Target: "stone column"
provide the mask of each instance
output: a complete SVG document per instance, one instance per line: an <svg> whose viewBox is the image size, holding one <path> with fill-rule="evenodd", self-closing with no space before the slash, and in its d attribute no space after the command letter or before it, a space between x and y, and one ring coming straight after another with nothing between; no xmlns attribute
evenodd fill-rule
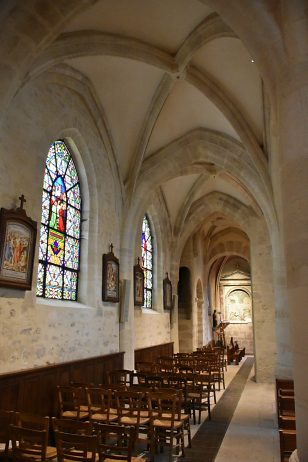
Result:
<svg viewBox="0 0 308 462"><path fill-rule="evenodd" d="M283 207L282 213L287 276L287 285L290 313L292 345L293 349L293 375L295 384L296 410L297 442L300 462L308 462L308 442L307 433L308 411L308 390L307 386L308 378L308 273L308 59L293 68L285 78L281 85L280 92L280 121L281 153L280 172Z"/></svg>
<svg viewBox="0 0 308 462"><path fill-rule="evenodd" d="M251 219L251 232L250 236L251 246L250 250L251 258L251 269L252 289L253 311L254 345L255 357L255 364L256 380L259 382L273 382L276 359L276 343L275 318L273 284L272 257L272 250L269 239L269 235L265 227L265 222L261 223L260 218Z"/></svg>
<svg viewBox="0 0 308 462"><path fill-rule="evenodd" d="M133 261L132 250L127 248L121 248L120 271L120 275L121 279L126 279L130 281L130 288L128 308L128 313L127 320L124 319L123 322L119 322L119 347L120 351L125 351L124 360L124 368L129 369L134 369L134 350L135 346L134 337L134 307L133 284Z"/></svg>

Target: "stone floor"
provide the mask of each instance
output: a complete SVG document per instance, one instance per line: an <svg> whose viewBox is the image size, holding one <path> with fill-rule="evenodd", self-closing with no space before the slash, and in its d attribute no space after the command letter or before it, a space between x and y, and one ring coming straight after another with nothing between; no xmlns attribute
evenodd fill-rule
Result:
<svg viewBox="0 0 308 462"><path fill-rule="evenodd" d="M218 392L218 400L217 405L213 407L212 420L208 421L206 417L207 412L203 412L205 420L199 425L192 425L193 440L191 449L187 448L185 458L178 457L178 461L193 462L280 462L279 437L276 422L275 394L274 385L255 383L254 378L253 357L246 357L239 366L233 365L228 367L226 374L226 390ZM155 462L168 462L167 450L164 454L155 456Z"/></svg>

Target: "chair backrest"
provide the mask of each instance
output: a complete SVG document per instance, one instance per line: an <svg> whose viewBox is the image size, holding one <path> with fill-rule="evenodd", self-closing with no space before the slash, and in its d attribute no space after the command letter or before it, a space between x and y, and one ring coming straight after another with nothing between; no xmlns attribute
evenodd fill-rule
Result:
<svg viewBox="0 0 308 462"><path fill-rule="evenodd" d="M109 414L110 410L112 395L112 390L107 388L99 387L87 387L86 389L87 397L87 401L90 415L90 419L93 413Z"/></svg>
<svg viewBox="0 0 308 462"><path fill-rule="evenodd" d="M70 461L75 462L95 462L97 451L97 435L88 435L67 433L58 431L55 431L55 436L57 452L57 456L58 462Z"/></svg>
<svg viewBox="0 0 308 462"><path fill-rule="evenodd" d="M152 411L154 419L158 419L161 421L166 420L170 421L172 427L175 421L181 420L182 394L181 390L176 390L168 391L164 389L161 389L157 391L150 391L148 395L150 414Z"/></svg>
<svg viewBox="0 0 308 462"><path fill-rule="evenodd" d="M116 404L119 417L135 416L138 424L140 420L141 411L143 407L142 401L143 393L138 391L133 391L127 390L129 391L119 391L115 392Z"/></svg>
<svg viewBox="0 0 308 462"><path fill-rule="evenodd" d="M16 412L15 415L15 425L26 428L28 428L36 430L45 430L48 434L50 424L50 420L49 416L45 416L45 417L30 413Z"/></svg>
<svg viewBox="0 0 308 462"><path fill-rule="evenodd" d="M82 393L82 388L68 385L67 386L59 385L58 384L57 389L58 407L59 417L62 417L64 412L69 411L76 413L76 418L79 419L80 415L80 409Z"/></svg>
<svg viewBox="0 0 308 462"><path fill-rule="evenodd" d="M130 426L112 425L96 423L94 428L98 438L98 450L100 462L104 461L105 459L118 460L124 460L128 462L131 462L132 455L134 444L136 431L135 427Z"/></svg>
<svg viewBox="0 0 308 462"><path fill-rule="evenodd" d="M83 421L71 419L64 419L53 417L52 418L52 426L55 433L57 431L65 433L70 433L82 435L92 435L92 423L88 421Z"/></svg>
<svg viewBox="0 0 308 462"><path fill-rule="evenodd" d="M12 442L12 450L13 452L12 457L14 461L26 462L33 461L40 461L45 462L46 457L48 434L47 430L41 430L29 428L25 428L20 426L15 425L11 425L10 430L10 434Z"/></svg>
<svg viewBox="0 0 308 462"><path fill-rule="evenodd" d="M120 384L126 386L130 386L131 382L131 378L132 372L131 370L121 369L117 370L115 370L109 371L108 376L108 384Z"/></svg>

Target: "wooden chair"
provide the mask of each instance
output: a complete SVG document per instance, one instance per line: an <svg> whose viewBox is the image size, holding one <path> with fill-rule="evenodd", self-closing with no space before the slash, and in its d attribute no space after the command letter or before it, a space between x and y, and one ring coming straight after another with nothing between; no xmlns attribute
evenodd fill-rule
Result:
<svg viewBox="0 0 308 462"><path fill-rule="evenodd" d="M141 455L137 456L133 456L134 444L136 437L136 429L132 426L112 425L97 423L95 425L95 429L98 439L98 453L100 462L106 461L111 462L116 461L137 462L141 462L145 460Z"/></svg>
<svg viewBox="0 0 308 462"><path fill-rule="evenodd" d="M281 462L285 462L289 461L289 458L292 453L296 448L296 431L294 430L285 430L281 429L279 430L280 442L280 446Z"/></svg>
<svg viewBox="0 0 308 462"><path fill-rule="evenodd" d="M153 411L151 430L151 454L153 458L158 446L162 450L165 445L169 448L169 461L172 461L174 449L176 453L182 452L182 456L184 456L184 424L181 418L181 404L176 393L171 393L162 389L159 391L149 392L149 406L152 413Z"/></svg>
<svg viewBox="0 0 308 462"><path fill-rule="evenodd" d="M214 355L208 358L209 372L210 372L214 382L218 384L218 390L220 391L221 387L221 383L223 385L223 389L225 389L224 371L221 368L219 357L217 354Z"/></svg>
<svg viewBox="0 0 308 462"><path fill-rule="evenodd" d="M156 371L156 367L155 363L144 361L140 361L136 363L136 371L140 372L149 373L155 373Z"/></svg>
<svg viewBox="0 0 308 462"><path fill-rule="evenodd" d="M65 418L81 420L86 420L89 416L89 412L81 409L82 404L82 388L73 386L57 386L58 410L58 418Z"/></svg>
<svg viewBox="0 0 308 462"><path fill-rule="evenodd" d="M36 430L44 431L46 434L46 445L45 460L51 460L55 458L57 454L55 446L48 445L48 442L50 434L50 420L49 416L45 416L45 417L30 413L16 412L15 415L15 425L21 427L29 429Z"/></svg>
<svg viewBox="0 0 308 462"><path fill-rule="evenodd" d="M47 446L48 434L46 430L40 430L11 425L10 429L10 433L12 442L12 457L13 461L19 462L40 461L44 462L46 459Z"/></svg>
<svg viewBox="0 0 308 462"><path fill-rule="evenodd" d="M136 442L139 438L139 433L145 434L149 440L149 436L151 419L150 411L148 407L148 400L145 408L144 394L142 392L128 391L118 391L115 393L117 406L118 416L118 422L120 425L133 426L135 427L135 432Z"/></svg>
<svg viewBox="0 0 308 462"><path fill-rule="evenodd" d="M112 390L99 387L95 387L91 388L86 388L87 398L89 413L89 418L92 422L95 421L107 423L114 422L118 419L117 413L117 409L111 407L112 399Z"/></svg>
<svg viewBox="0 0 308 462"><path fill-rule="evenodd" d="M2 459L6 462L7 461L11 451L10 430L10 425L14 423L14 412L12 411L4 410L0 410L0 455Z"/></svg>
<svg viewBox="0 0 308 462"><path fill-rule="evenodd" d="M211 406L210 401L211 391L211 383L208 382L208 378L203 374L193 374L190 379L187 383L187 397L189 402L191 406L191 410L193 414L193 420L196 425L196 411L198 411L198 425L201 421L201 414L203 410L208 410L208 419L211 420Z"/></svg>
<svg viewBox="0 0 308 462"><path fill-rule="evenodd" d="M296 430L295 404L294 393L286 392L279 390L278 393L278 420L279 428L287 430Z"/></svg>
<svg viewBox="0 0 308 462"><path fill-rule="evenodd" d="M58 462L66 462L70 461L75 462L95 462L97 453L97 436L95 435L75 434L55 431L55 436L57 451L57 458Z"/></svg>
<svg viewBox="0 0 308 462"><path fill-rule="evenodd" d="M169 388L165 387L163 389L153 390L155 391L159 391L167 393L176 394L180 408L180 419L183 421L184 439L186 435L188 439L188 447L190 448L192 447L191 440L191 432L190 421L191 415L189 402L187 400L186 377L185 373L183 379L178 373L177 375L173 374L171 379ZM155 410L152 410L153 417L155 417Z"/></svg>
<svg viewBox="0 0 308 462"><path fill-rule="evenodd" d="M108 384L110 385L114 384L115 385L122 385L128 387L131 385L132 381L132 370L120 369L119 370L115 370L109 371L108 376Z"/></svg>
<svg viewBox="0 0 308 462"><path fill-rule="evenodd" d="M93 435L93 429L92 422L88 421L82 421L71 419L64 419L52 417L52 427L54 432L59 431L57 432L85 435Z"/></svg>

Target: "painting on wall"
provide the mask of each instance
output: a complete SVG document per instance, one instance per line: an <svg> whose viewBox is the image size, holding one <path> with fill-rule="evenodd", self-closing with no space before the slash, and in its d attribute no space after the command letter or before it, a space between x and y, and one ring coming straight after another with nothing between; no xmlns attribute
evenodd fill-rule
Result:
<svg viewBox="0 0 308 462"><path fill-rule="evenodd" d="M137 306L143 306L144 304L144 271L142 267L140 265L140 260L138 257L138 262L134 267L134 305Z"/></svg>
<svg viewBox="0 0 308 462"><path fill-rule="evenodd" d="M102 297L103 301L115 302L119 302L119 260L115 256L113 252L113 246L111 243L110 248L110 252L107 254L103 254L103 272L102 293Z"/></svg>
<svg viewBox="0 0 308 462"><path fill-rule="evenodd" d="M23 207L25 200L23 195L20 197L21 203L20 208L9 210L2 208L0 212L0 285L23 290L31 290L32 286L32 277L36 238L37 223L28 217Z"/></svg>
<svg viewBox="0 0 308 462"><path fill-rule="evenodd" d="M251 297L248 291L241 289L234 289L229 292L226 296L227 320L233 322L239 321L246 322L250 322L252 314L251 311Z"/></svg>

